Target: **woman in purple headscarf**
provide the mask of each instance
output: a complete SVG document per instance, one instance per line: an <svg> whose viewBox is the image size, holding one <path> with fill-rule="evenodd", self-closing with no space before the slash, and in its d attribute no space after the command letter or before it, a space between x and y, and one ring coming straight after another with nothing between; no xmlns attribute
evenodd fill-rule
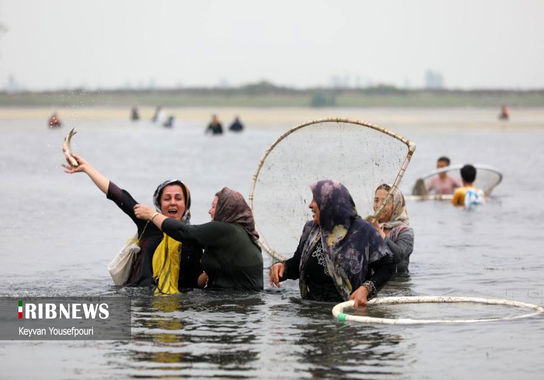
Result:
<svg viewBox="0 0 544 380"><path fill-rule="evenodd" d="M273 265L270 269L270 284L278 286L280 282L289 279L299 279L299 285L302 297L307 299L338 302L350 299L355 300L355 307L366 305L367 299L376 295L377 291L387 282L393 271L392 258L381 237L373 226L361 218L357 213L353 199L345 186L335 180L321 180L311 186L313 199L309 206L313 212L313 220L305 224L300 241L294 255L291 259Z"/></svg>

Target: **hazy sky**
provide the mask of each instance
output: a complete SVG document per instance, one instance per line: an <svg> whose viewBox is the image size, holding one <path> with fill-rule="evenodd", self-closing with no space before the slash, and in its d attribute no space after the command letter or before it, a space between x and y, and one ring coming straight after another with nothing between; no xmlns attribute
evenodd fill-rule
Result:
<svg viewBox="0 0 544 380"><path fill-rule="evenodd" d="M405 0L358 1L282 0L267 1L253 0L152 0L91 0L0 0L0 21L8 30L0 36L0 88L5 88L11 76L28 89L52 89L63 87L107 88L125 86L147 86L152 82L163 87L225 84L236 85L265 79L277 84L304 87L330 85L333 77L348 79L350 85L387 83L398 86L422 87L425 70L430 69L442 73L447 88L544 88L544 0Z"/></svg>

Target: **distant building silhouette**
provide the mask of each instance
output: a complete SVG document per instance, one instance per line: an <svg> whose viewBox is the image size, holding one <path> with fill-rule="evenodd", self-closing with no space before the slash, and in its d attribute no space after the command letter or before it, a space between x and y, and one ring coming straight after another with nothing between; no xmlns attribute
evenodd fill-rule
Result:
<svg viewBox="0 0 544 380"><path fill-rule="evenodd" d="M436 71L431 70L427 69L425 73L425 87L428 89L440 89L444 87L444 79L442 74Z"/></svg>

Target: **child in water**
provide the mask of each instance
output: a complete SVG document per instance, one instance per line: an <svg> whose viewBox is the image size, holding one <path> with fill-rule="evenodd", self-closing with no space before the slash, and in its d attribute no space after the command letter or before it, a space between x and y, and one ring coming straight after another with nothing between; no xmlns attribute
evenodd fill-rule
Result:
<svg viewBox="0 0 544 380"><path fill-rule="evenodd" d="M460 169L463 185L463 186L455 190L452 200L453 205L458 206L463 206L466 208L471 208L477 205L485 203L485 195L483 191L473 186L473 182L475 181L476 177L477 171L475 167L467 164Z"/></svg>

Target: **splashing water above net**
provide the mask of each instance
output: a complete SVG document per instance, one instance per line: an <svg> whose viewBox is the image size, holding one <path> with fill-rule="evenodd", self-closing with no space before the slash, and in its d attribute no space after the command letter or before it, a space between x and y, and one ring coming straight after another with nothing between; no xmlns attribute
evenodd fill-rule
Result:
<svg viewBox="0 0 544 380"><path fill-rule="evenodd" d="M312 219L311 213L308 207L312 199L310 184L322 179L336 179L347 187L353 198L359 214L363 217L374 214L373 203L375 188L384 183L397 187L416 146L404 138L382 128L362 122L343 119L327 119L306 123L293 128L285 133L266 151L257 168L249 198L258 230L261 236L261 244L269 254L278 259L284 259L295 251L305 222Z"/></svg>

